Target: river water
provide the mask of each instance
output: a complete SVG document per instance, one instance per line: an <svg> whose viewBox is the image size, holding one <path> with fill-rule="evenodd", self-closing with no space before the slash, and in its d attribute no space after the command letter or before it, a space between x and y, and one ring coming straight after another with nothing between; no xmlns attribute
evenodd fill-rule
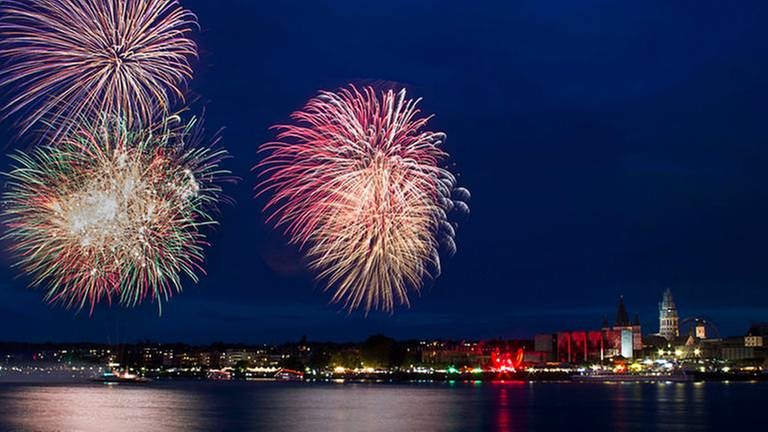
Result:
<svg viewBox="0 0 768 432"><path fill-rule="evenodd" d="M768 383L562 383L544 382L392 384L355 384L259 382L156 382L144 386L89 384L0 384L0 431L241 431L380 431L385 432L426 431L682 431L726 430L741 426L761 431L766 425L765 401L768 394Z"/></svg>

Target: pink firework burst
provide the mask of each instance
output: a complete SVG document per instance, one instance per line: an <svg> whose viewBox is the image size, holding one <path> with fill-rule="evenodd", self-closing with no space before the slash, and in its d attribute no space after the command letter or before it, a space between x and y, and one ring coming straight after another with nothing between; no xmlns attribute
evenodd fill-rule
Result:
<svg viewBox="0 0 768 432"><path fill-rule="evenodd" d="M266 206L269 222L282 229L305 252L310 265L334 292L333 301L343 303L348 310L359 308L392 311L396 305L409 305L409 293L420 289L425 279L437 277L440 272L440 251L455 252L455 227L448 221L451 212L467 212L468 190L455 187L456 178L441 165L448 156L441 147L446 134L424 130L430 117L419 115L418 100L408 99L404 90L378 93L370 86L360 90L352 87L338 92L323 92L309 101L304 109L293 114L295 124L277 126L277 141L265 144L259 149L269 155L256 167L264 179L257 188L259 193L273 193Z"/></svg>

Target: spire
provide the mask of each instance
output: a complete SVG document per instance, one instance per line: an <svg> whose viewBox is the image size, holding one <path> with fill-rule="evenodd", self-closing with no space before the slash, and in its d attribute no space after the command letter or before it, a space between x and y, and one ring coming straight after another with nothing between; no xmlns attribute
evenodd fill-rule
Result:
<svg viewBox="0 0 768 432"><path fill-rule="evenodd" d="M663 297L661 305L661 309L666 310L676 309L676 308L672 294L671 289L667 288L667 289L663 295Z"/></svg>
<svg viewBox="0 0 768 432"><path fill-rule="evenodd" d="M629 317L624 303L623 296L620 296L618 308L615 325L618 326L630 326Z"/></svg>
<svg viewBox="0 0 768 432"><path fill-rule="evenodd" d="M670 289L668 288L663 295L662 300L659 304L659 334L668 340L671 341L678 337L679 337L679 319L677 309Z"/></svg>

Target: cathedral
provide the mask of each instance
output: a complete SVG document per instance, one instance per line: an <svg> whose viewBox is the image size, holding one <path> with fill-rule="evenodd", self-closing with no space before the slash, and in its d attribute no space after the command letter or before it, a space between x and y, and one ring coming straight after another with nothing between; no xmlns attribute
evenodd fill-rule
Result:
<svg viewBox="0 0 768 432"><path fill-rule="evenodd" d="M553 335L536 335L536 351L552 354L552 359L563 363L581 363L606 361L620 357L627 359L631 359L641 355L643 348L641 325L637 316L631 322L622 296L620 297L615 321L612 326L606 318L603 322L602 328L588 331L563 331Z"/></svg>
<svg viewBox="0 0 768 432"><path fill-rule="evenodd" d="M675 303L670 289L667 289L663 296L662 300L659 304L659 335L671 342L680 336L679 327L679 318Z"/></svg>
<svg viewBox="0 0 768 432"><path fill-rule="evenodd" d="M631 323L629 317L624 301L623 296L620 296L615 322L611 327L605 319L603 323L603 334L606 339L607 357L611 357L619 355L625 358L632 358L643 350L642 333L639 317L636 314L634 319Z"/></svg>

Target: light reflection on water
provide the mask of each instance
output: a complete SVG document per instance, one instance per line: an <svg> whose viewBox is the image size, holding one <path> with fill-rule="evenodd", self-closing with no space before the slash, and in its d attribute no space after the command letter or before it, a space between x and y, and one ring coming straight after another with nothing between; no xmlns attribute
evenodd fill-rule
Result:
<svg viewBox="0 0 768 432"><path fill-rule="evenodd" d="M192 392L158 388L105 385L0 386L0 396L1 430L70 431L182 431L211 429L209 418L201 409L201 399Z"/></svg>
<svg viewBox="0 0 768 432"><path fill-rule="evenodd" d="M342 384L210 382L157 382L147 386L63 385L0 384L0 430L69 431L197 431L214 430L317 431L434 431L615 430L619 431L652 430L698 431L761 421L760 413L750 408L764 396L768 383L577 384L573 383L457 383L405 385L385 384Z"/></svg>

